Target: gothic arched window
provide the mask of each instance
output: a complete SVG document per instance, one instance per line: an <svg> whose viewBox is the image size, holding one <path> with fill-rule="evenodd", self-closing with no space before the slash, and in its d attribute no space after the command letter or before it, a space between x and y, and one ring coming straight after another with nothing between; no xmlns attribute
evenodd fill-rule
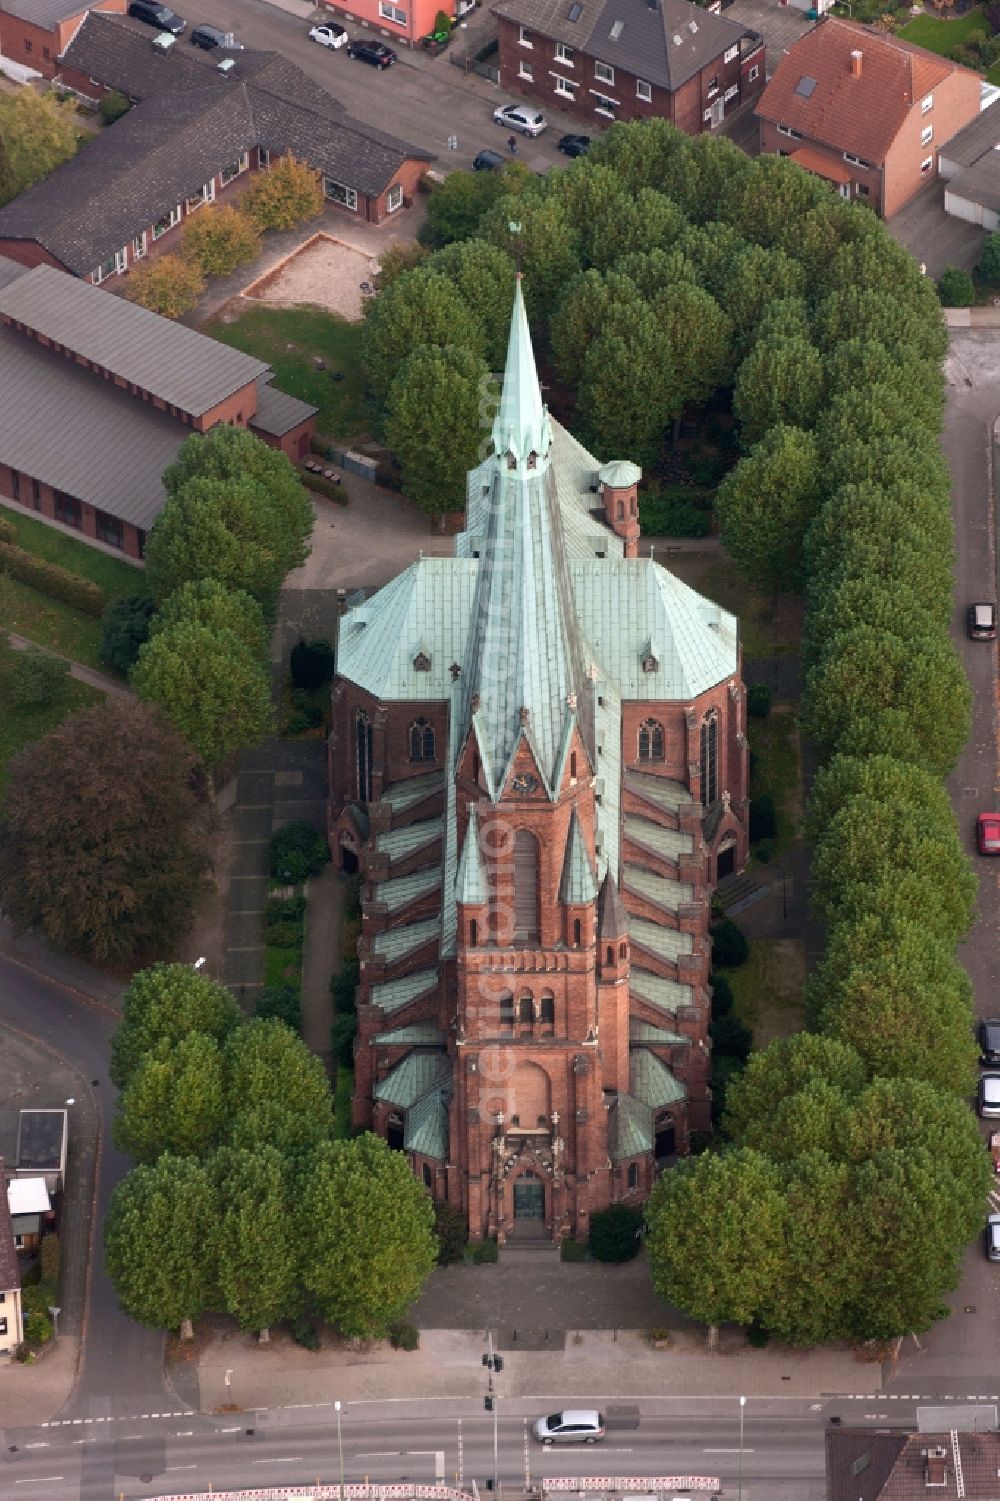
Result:
<svg viewBox="0 0 1000 1501"><path fill-rule="evenodd" d="M409 758L411 762L431 761L435 760L435 734L433 726L426 719L420 718L412 723L409 730Z"/></svg>
<svg viewBox="0 0 1000 1501"><path fill-rule="evenodd" d="M521 944L537 941L539 936L538 896L538 866L539 860L538 841L528 830L520 829L515 834L513 847L514 901L514 944Z"/></svg>
<svg viewBox="0 0 1000 1501"><path fill-rule="evenodd" d="M513 995L508 992L500 997L499 1005L500 1019L500 1032L512 1032L514 1024L514 1002Z"/></svg>
<svg viewBox="0 0 1000 1501"><path fill-rule="evenodd" d="M360 802L366 803L370 800L372 793L373 735L371 722L365 712L359 708L356 713L355 735L356 741L356 783L357 795Z"/></svg>
<svg viewBox="0 0 1000 1501"><path fill-rule="evenodd" d="M582 928L581 919L574 919L573 926L573 939L574 947L579 948L581 944Z"/></svg>
<svg viewBox="0 0 1000 1501"><path fill-rule="evenodd" d="M540 999L540 1021L543 1025L554 1026L554 996L550 993L543 993Z"/></svg>
<svg viewBox="0 0 1000 1501"><path fill-rule="evenodd" d="M534 1019L534 1011L533 1000L530 994L523 994L519 1001L519 1023L532 1023Z"/></svg>
<svg viewBox="0 0 1000 1501"><path fill-rule="evenodd" d="M652 719L647 719L640 725L638 733L638 760L643 761L661 761L664 757L664 733L662 724Z"/></svg>
<svg viewBox="0 0 1000 1501"><path fill-rule="evenodd" d="M718 775L717 771L718 749L718 716L713 712L703 720L701 727L700 757L701 761L702 803L706 805L714 803L718 797Z"/></svg>
<svg viewBox="0 0 1000 1501"><path fill-rule="evenodd" d="M629 1191L635 1190L638 1186L638 1165L633 1163L628 1166L627 1182Z"/></svg>

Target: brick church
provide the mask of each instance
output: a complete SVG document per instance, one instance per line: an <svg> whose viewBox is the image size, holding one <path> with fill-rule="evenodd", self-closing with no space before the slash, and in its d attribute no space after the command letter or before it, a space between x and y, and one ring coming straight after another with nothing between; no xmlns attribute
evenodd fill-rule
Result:
<svg viewBox="0 0 1000 1501"><path fill-rule="evenodd" d="M710 898L714 884L746 861L748 760L738 621L639 552L636 466L624 460L601 464L550 415L543 404L519 282L490 456L468 475L466 525L450 558L422 558L342 619L330 746L330 838L337 865L364 873L354 1119L403 1151L432 1194L463 1209L471 1237L587 1236L591 1212L620 1201L642 1202L658 1170L687 1150L689 1132L709 1128Z"/></svg>

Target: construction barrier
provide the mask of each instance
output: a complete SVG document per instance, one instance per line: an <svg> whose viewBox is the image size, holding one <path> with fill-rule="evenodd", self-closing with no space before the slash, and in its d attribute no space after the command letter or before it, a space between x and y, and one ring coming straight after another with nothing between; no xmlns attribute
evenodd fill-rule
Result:
<svg viewBox="0 0 1000 1501"><path fill-rule="evenodd" d="M354 1482L343 1485L295 1486L233 1491L214 1490L163 1497L159 1501L204 1501L210 1494L214 1501L342 1501L415 1501L470 1501L470 1492L441 1485L417 1485L402 1483L368 1485ZM716 1492L722 1490L719 1477L689 1476L623 1477L595 1476L546 1479L538 1487L542 1494L553 1492L601 1493Z"/></svg>
<svg viewBox="0 0 1000 1501"><path fill-rule="evenodd" d="M627 1477L575 1477L543 1480L539 1482L543 1494L550 1491L569 1492L636 1492L649 1493L668 1491L718 1492L722 1488L719 1477L697 1476L685 1476Z"/></svg>

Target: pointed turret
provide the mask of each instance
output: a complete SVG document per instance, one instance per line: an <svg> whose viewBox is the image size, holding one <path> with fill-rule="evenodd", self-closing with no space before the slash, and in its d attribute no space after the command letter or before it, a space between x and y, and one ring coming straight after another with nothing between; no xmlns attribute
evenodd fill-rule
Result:
<svg viewBox="0 0 1000 1501"><path fill-rule="evenodd" d="M560 889L560 901L566 906L585 906L594 901L598 893L594 872L575 808L571 819L564 860Z"/></svg>
<svg viewBox="0 0 1000 1501"><path fill-rule="evenodd" d="M628 937L629 929L628 916L621 898L615 880L609 868L604 878L598 898L598 937L600 941L615 942Z"/></svg>
<svg viewBox="0 0 1000 1501"><path fill-rule="evenodd" d="M470 906L481 906L488 902L488 885L482 866L479 845L477 812L474 806L469 809L468 825L456 876L456 902Z"/></svg>
<svg viewBox="0 0 1000 1501"><path fill-rule="evenodd" d="M526 460L533 452L540 460L547 455L552 439L548 414L543 402L521 287L521 277L518 273L507 351L501 400L494 420L492 436L497 455L512 453L520 460Z"/></svg>

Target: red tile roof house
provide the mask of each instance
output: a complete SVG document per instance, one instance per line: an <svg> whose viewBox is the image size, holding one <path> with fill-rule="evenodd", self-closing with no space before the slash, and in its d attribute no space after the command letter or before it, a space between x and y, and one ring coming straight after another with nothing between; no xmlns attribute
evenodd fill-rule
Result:
<svg viewBox="0 0 1000 1501"><path fill-rule="evenodd" d="M205 432L221 421L244 427L297 462L308 450L317 409L272 387L270 367L248 355L43 264L28 272L22 265L0 258L0 501L0 505L31 511L40 519L139 562L147 534L165 500L161 476L191 432Z"/></svg>
<svg viewBox="0 0 1000 1501"><path fill-rule="evenodd" d="M230 55L221 72L217 57L194 48L161 50L163 34L124 18L89 14L61 59L58 82L91 99L115 89L138 102L123 117L83 145L77 156L0 210L0 254L30 266L46 263L96 282L121 274L155 247L169 242L187 216L219 197L245 173L263 169L271 159L290 152L321 172L328 204L368 222L381 223L410 202L433 155L352 118L335 98L278 53L246 50Z"/></svg>
<svg viewBox="0 0 1000 1501"><path fill-rule="evenodd" d="M75 0L3 0L0 4L0 59L9 66L10 75L19 79L35 73L47 79L54 78L59 56L69 44L90 9L124 14L129 0L96 0L92 7Z"/></svg>
<svg viewBox="0 0 1000 1501"><path fill-rule="evenodd" d="M499 21L499 66L501 86L566 113L591 126L661 116L691 136L720 126L739 106L757 97L765 82L764 38L758 33L684 0L502 0L492 8Z"/></svg>
<svg viewBox="0 0 1000 1501"><path fill-rule="evenodd" d="M783 155L827 180L842 197L863 201L888 220L937 174L937 151L979 113L981 79L977 73L905 41L851 22L827 16L784 53L757 106L761 152Z"/></svg>

